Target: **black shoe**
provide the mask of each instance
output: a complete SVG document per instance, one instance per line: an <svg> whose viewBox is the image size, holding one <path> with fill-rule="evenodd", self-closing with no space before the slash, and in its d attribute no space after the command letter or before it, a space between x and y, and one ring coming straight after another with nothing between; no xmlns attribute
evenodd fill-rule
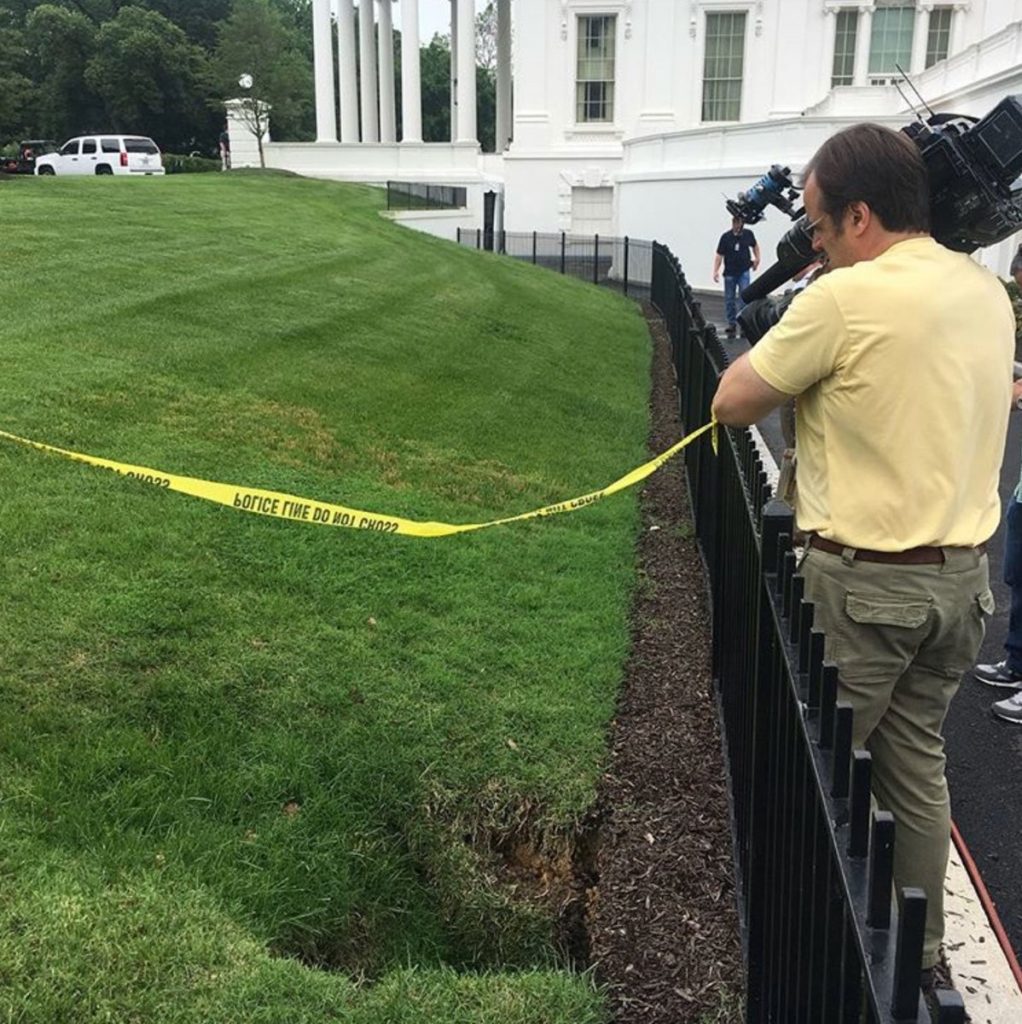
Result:
<svg viewBox="0 0 1022 1024"><path fill-rule="evenodd" d="M730 323L727 327L725 332L728 337L734 337L736 333L736 326Z"/></svg>
<svg viewBox="0 0 1022 1024"><path fill-rule="evenodd" d="M974 677L980 681L992 686L1011 689L1022 690L1022 673L1015 672L1008 665L1007 659L997 663L977 665L973 670Z"/></svg>

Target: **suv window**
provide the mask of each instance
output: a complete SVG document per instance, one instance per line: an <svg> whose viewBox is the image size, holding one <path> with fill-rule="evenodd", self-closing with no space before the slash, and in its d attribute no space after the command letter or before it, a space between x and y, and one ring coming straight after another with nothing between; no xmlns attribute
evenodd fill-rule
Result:
<svg viewBox="0 0 1022 1024"><path fill-rule="evenodd" d="M125 150L129 153L154 154L158 154L159 150L153 141L147 138L125 138L124 142Z"/></svg>
<svg viewBox="0 0 1022 1024"><path fill-rule="evenodd" d="M118 139L114 138L101 138L101 151L104 153L118 153L120 150Z"/></svg>
<svg viewBox="0 0 1022 1024"><path fill-rule="evenodd" d="M79 151L79 147L80 139L75 138L69 141L61 148L60 155L77 155Z"/></svg>
<svg viewBox="0 0 1022 1024"><path fill-rule="evenodd" d="M81 154L91 154L96 152L96 140L90 138L82 141Z"/></svg>

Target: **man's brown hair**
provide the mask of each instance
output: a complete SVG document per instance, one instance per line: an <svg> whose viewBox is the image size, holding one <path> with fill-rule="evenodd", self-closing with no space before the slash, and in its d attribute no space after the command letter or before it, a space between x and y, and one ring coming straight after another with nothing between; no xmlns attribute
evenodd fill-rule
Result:
<svg viewBox="0 0 1022 1024"><path fill-rule="evenodd" d="M804 182L812 173L820 190L823 210L839 225L845 210L852 202L863 201L878 218L885 229L893 232L930 231L930 207L928 173L919 150L907 136L876 124L862 123L845 129L828 139L813 156L803 173Z"/></svg>

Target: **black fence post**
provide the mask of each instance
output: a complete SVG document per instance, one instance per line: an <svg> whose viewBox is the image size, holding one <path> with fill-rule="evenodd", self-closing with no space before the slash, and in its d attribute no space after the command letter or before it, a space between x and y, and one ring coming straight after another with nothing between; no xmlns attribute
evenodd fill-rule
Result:
<svg viewBox="0 0 1022 1024"><path fill-rule="evenodd" d="M952 990L937 990L935 994L938 1015L935 1024L965 1024L966 1019L964 1002L959 992Z"/></svg>
<svg viewBox="0 0 1022 1024"><path fill-rule="evenodd" d="M597 232L594 236L593 274L593 283L598 285L599 281L599 236Z"/></svg>
<svg viewBox="0 0 1022 1024"><path fill-rule="evenodd" d="M627 297L629 289L629 239L627 235L624 238L624 254L623 258L624 262L623 270L624 286L624 293Z"/></svg>
<svg viewBox="0 0 1022 1024"><path fill-rule="evenodd" d="M890 925L893 870L893 856L895 837L895 825L893 815L886 811L876 811L873 817L873 825L869 856L867 925L879 929L887 929Z"/></svg>
<svg viewBox="0 0 1022 1024"><path fill-rule="evenodd" d="M478 228L476 230L476 247L479 251L482 247L482 230Z"/></svg>
<svg viewBox="0 0 1022 1024"><path fill-rule="evenodd" d="M923 947L927 901L924 891L919 888L907 887L902 889L902 895L896 954L891 1012L895 1020L915 1020L920 1000L920 968Z"/></svg>
<svg viewBox="0 0 1022 1024"><path fill-rule="evenodd" d="M563 276L565 273L566 259L566 234L562 230L561 235L560 264L560 272Z"/></svg>
<svg viewBox="0 0 1022 1024"><path fill-rule="evenodd" d="M461 233L462 229L459 225L456 229L456 240L457 244L461 245Z"/></svg>
<svg viewBox="0 0 1022 1024"><path fill-rule="evenodd" d="M866 750L854 750L852 757L852 776L850 821L849 856L853 858L863 858L867 855L869 846L869 822L871 791L871 777L872 773L871 756Z"/></svg>
<svg viewBox="0 0 1022 1024"><path fill-rule="evenodd" d="M838 700L835 710L835 714L831 795L836 799L842 799L848 797L850 782L850 766L853 710L850 704Z"/></svg>
<svg viewBox="0 0 1022 1024"><path fill-rule="evenodd" d="M534 230L532 233L532 263L534 266L537 262L537 232Z"/></svg>

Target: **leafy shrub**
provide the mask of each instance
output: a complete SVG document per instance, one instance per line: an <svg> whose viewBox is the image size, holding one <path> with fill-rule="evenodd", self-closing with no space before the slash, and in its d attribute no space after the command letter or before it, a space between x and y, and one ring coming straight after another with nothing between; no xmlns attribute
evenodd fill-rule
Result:
<svg viewBox="0 0 1022 1024"><path fill-rule="evenodd" d="M167 174L184 173L193 173L217 171L221 168L219 160L203 157L164 153L162 157L165 170Z"/></svg>

